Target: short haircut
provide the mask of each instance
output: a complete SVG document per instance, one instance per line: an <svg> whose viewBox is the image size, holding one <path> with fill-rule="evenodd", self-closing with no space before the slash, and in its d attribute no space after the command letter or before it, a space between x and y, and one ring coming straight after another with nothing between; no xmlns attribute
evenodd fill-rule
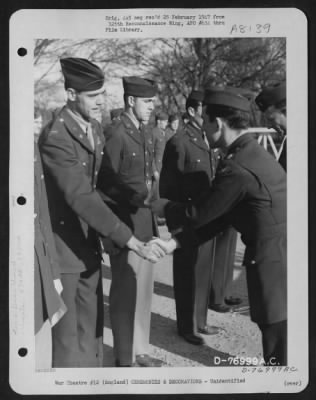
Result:
<svg viewBox="0 0 316 400"><path fill-rule="evenodd" d="M227 123L230 128L238 130L243 129L248 129L250 122L250 114L247 112L235 109L230 107L219 105L208 105L206 111L211 121L215 121L216 117L223 118Z"/></svg>
<svg viewBox="0 0 316 400"><path fill-rule="evenodd" d="M199 105L201 105L202 102L195 99L189 98L186 101L186 109L187 111L189 107L193 108L195 110L197 109Z"/></svg>

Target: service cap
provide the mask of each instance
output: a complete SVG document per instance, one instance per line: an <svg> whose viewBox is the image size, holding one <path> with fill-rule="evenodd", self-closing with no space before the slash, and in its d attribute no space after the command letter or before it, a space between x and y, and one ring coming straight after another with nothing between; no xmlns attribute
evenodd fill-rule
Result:
<svg viewBox="0 0 316 400"><path fill-rule="evenodd" d="M104 83L104 74L102 70L96 65L86 59L80 58L69 57L69 58L60 59L60 63L65 80L65 89L72 88L79 91L92 91L100 89Z"/></svg>
<svg viewBox="0 0 316 400"><path fill-rule="evenodd" d="M179 115L175 114L173 114L169 116L168 122L170 123L174 121L179 120Z"/></svg>
<svg viewBox="0 0 316 400"><path fill-rule="evenodd" d="M259 108L262 112L266 111L266 109L272 105L276 105L282 101L286 100L286 83L284 82L276 86L272 86L264 88L260 94L256 97L255 101Z"/></svg>
<svg viewBox="0 0 316 400"><path fill-rule="evenodd" d="M157 111L155 119L158 120L168 120L168 114L162 111L158 112Z"/></svg>
<svg viewBox="0 0 316 400"><path fill-rule="evenodd" d="M121 115L124 110L124 108L115 108L117 109L113 109L110 111L110 115L111 119L117 118L117 117Z"/></svg>
<svg viewBox="0 0 316 400"><path fill-rule="evenodd" d="M206 90L204 100L204 104L209 105L213 105L224 106L232 108L241 111L250 112L250 103L248 99L237 92L235 92L229 88L230 89L224 88L216 88L218 87Z"/></svg>
<svg viewBox="0 0 316 400"><path fill-rule="evenodd" d="M135 76L129 76L127 77L123 77L123 82L124 94L127 95L138 97L143 97L150 98L155 96L157 92L157 87L156 83L152 80L147 79Z"/></svg>
<svg viewBox="0 0 316 400"><path fill-rule="evenodd" d="M188 99L197 101L203 102L204 98L204 91L202 90L192 90L188 97Z"/></svg>

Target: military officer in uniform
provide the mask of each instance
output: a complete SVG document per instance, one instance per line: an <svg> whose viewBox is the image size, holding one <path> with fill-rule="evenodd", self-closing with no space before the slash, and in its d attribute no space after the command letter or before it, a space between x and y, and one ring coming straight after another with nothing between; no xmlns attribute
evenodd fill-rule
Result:
<svg viewBox="0 0 316 400"><path fill-rule="evenodd" d="M162 166L162 161L165 147L166 143L165 130L167 126L168 122L168 114L162 112L157 113L155 118L156 120L156 125L152 131L153 140L154 156L154 174L156 175L156 179L159 179L160 174Z"/></svg>
<svg viewBox="0 0 316 400"><path fill-rule="evenodd" d="M124 110L123 108L115 108L110 111L110 117L112 122L114 122L120 119L120 116Z"/></svg>
<svg viewBox="0 0 316 400"><path fill-rule="evenodd" d="M153 176L153 142L151 132L146 125L153 111L157 87L153 81L139 77L132 76L123 78L125 111L121 115L119 122L109 127L105 134L106 138L105 152L98 181L98 189L104 200L112 209L119 218L126 223L134 234L143 241L147 241L157 234L154 228L152 212L145 205L145 201L155 188L155 182ZM128 367L136 364L144 367L161 366L162 362L149 355L149 344L151 309L153 290L153 267L152 263L139 257L126 249L118 249L109 242L112 277L109 300L111 325L113 334L115 359L117 367Z"/></svg>
<svg viewBox="0 0 316 400"><path fill-rule="evenodd" d="M213 152L209 147L205 134L201 128L203 123L202 114L202 103L205 92L198 90L193 90L186 101L186 110L191 120L167 142L163 159L160 183L160 195L173 201L184 203L196 201L202 193L210 188L215 174L215 161ZM174 292L176 307L178 333L188 342L197 345L203 344L204 340L200 334L216 334L220 330L207 324L207 314L215 247L215 239L195 247L177 249L173 256L173 272ZM172 233L173 227L169 226Z"/></svg>
<svg viewBox="0 0 316 400"><path fill-rule="evenodd" d="M268 87L264 88L260 94L256 97L255 101L260 109L264 114L266 118L273 128L275 128L282 138L280 149L279 163L280 163L286 172L286 163L287 159L286 154L286 130L287 126L286 109L286 84L285 82L276 86Z"/></svg>
<svg viewBox="0 0 316 400"><path fill-rule="evenodd" d="M117 217L104 203L96 190L96 181L102 158L104 145L104 138L101 126L96 119L100 117L104 94L104 75L100 68L86 59L72 57L60 59L67 96L67 104L56 114L51 122L43 131L39 140L39 144L45 175L49 207L56 248L61 271L62 297L68 311L53 329L53 367L102 367L103 299L101 280L101 254L97 233L104 237L110 237L118 247L129 247L145 257L153 258L145 245L133 236L130 228Z"/></svg>
<svg viewBox="0 0 316 400"><path fill-rule="evenodd" d="M179 121L180 123L179 116L176 114L170 114L168 120L168 125L165 132L165 138L167 143L171 138L177 131L179 127Z"/></svg>
<svg viewBox="0 0 316 400"><path fill-rule="evenodd" d="M267 365L287 365L287 284L286 237L286 174L280 165L246 130L248 126L250 105L246 98L227 91L205 94L205 105L204 128L208 130L208 124L216 122L219 128L211 134L211 146L224 149L226 153L225 158L218 167L215 179L208 195L198 204L185 205L169 202L163 199L154 201L151 208L161 216L165 215L169 226L182 226L182 232L165 244L159 238L158 240L168 253L178 246L185 247L204 242L214 236L226 226L230 224L241 233L241 237L246 246L244 261L246 272L251 319L257 323L262 333L263 355Z"/></svg>

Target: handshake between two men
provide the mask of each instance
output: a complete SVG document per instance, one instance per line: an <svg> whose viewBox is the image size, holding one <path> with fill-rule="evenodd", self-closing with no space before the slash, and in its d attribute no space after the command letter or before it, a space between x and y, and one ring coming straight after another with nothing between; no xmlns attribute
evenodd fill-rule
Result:
<svg viewBox="0 0 316 400"><path fill-rule="evenodd" d="M166 255L172 253L177 247L177 241L173 238L166 240L157 237L153 237L152 239L147 242L143 242L132 236L127 243L127 247L137 253L141 257L153 263L157 262ZM165 205L167 204L168 200L164 199L157 199L153 201L146 202L146 206L151 209L156 216L163 217Z"/></svg>

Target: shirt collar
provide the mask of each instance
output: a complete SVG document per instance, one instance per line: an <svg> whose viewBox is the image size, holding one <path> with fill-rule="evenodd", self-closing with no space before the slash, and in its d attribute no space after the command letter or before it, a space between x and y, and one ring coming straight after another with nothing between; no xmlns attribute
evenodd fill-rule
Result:
<svg viewBox="0 0 316 400"><path fill-rule="evenodd" d="M88 130L91 126L91 123L83 119L80 115L75 113L68 107L66 107L67 111L70 115L79 125L84 132L87 132L87 128Z"/></svg>
<svg viewBox="0 0 316 400"><path fill-rule="evenodd" d="M140 122L135 118L130 115L126 112L123 114L126 115L137 129L138 131L140 127Z"/></svg>

